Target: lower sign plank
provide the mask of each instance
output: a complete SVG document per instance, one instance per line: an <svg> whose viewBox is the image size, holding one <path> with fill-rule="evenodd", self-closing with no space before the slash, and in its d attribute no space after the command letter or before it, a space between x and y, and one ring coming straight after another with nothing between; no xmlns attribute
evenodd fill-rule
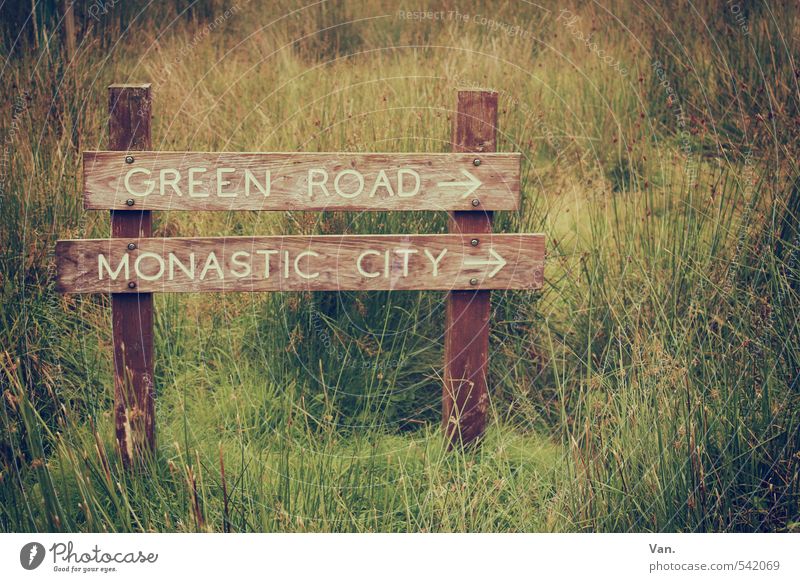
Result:
<svg viewBox="0 0 800 582"><path fill-rule="evenodd" d="M237 292L324 290L383 290L536 289L542 287L545 252L544 234L496 234L474 235L434 235L294 236L64 240L56 243L57 289L65 293L186 292Z"/></svg>

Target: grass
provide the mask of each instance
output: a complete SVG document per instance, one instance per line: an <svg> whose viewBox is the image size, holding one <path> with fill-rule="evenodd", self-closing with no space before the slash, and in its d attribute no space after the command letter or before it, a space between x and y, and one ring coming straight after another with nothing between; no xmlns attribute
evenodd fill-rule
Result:
<svg viewBox="0 0 800 582"><path fill-rule="evenodd" d="M0 205L0 531L796 531L800 525L800 329L800 205L798 160L797 14L794 6L748 5L745 31L724 2L677 10L664 1L636 11L624 2L569 8L447 2L445 7L470 19L408 20L389 1L327 2L317 5L244 2L210 31L206 25L231 6L209 2L143 9L135 2L97 20L78 14L81 33L74 62L66 63L49 2L41 4L36 28L4 29L1 137L4 148ZM500 93L500 150L523 152L522 210L495 214L496 231L547 233L549 258L542 293L493 293L491 428L479 449L447 453L438 427L444 305L441 293L158 295L156 301L157 455L136 473L125 473L113 448L109 299L102 296L59 296L53 290L53 249L55 239L108 236L108 216L80 208L80 151L105 147L107 84L143 81L154 83L154 149L248 151L447 151L457 87L490 87ZM441 232L447 221L437 214L162 213L156 213L156 235ZM600 59L598 49L614 56L626 73Z"/></svg>

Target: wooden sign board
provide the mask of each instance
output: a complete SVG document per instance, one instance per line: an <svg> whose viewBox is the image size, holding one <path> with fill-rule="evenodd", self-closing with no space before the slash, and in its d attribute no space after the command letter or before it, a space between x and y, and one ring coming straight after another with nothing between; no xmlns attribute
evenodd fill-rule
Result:
<svg viewBox="0 0 800 582"><path fill-rule="evenodd" d="M519 202L520 176L520 153L441 154L347 153L262 153L138 152L84 152L84 206L88 209L193 210L336 210L359 211L420 210L517 210Z"/></svg>
<svg viewBox="0 0 800 582"><path fill-rule="evenodd" d="M545 255L544 235L538 234L505 234L469 235L448 234L444 235L404 235L294 236L129 239L59 240L56 247L58 290L71 293L226 292L230 291L373 290L536 289L542 286Z"/></svg>
<svg viewBox="0 0 800 582"><path fill-rule="evenodd" d="M153 292L448 290L442 397L442 427L450 445L473 442L483 434L490 402L487 382L491 309L490 289L541 289L545 258L544 234L492 234L492 210L518 210L520 194L520 153L496 153L498 93L487 91L459 91L452 136L454 154L363 153L246 153L156 152L151 151L151 85L110 85L109 90L109 151L84 153L84 208L111 211L111 239L58 241L56 246L57 290L66 293L111 293L114 359L114 415L118 448L125 467L151 455L155 448ZM153 210L216 211L261 210L336 211L450 211L450 235L271 236L198 238L151 238Z"/></svg>

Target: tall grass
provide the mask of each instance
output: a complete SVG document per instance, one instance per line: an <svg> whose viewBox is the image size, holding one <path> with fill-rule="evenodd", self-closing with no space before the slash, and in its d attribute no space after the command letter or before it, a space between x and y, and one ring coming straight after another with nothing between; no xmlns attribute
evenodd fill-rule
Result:
<svg viewBox="0 0 800 582"><path fill-rule="evenodd" d="M745 6L746 31L727 3L676 10L666 1L635 10L625 2L579 7L449 2L430 9L459 12L470 20L409 20L391 2L206 4L203 10L169 12L131 2L106 28L77 14L83 35L74 62L66 64L44 3L37 17L51 36L5 33L0 134L4 148L0 210L0 530L18 531L796 531L799 523L800 201L797 166L797 13L792 5ZM153 81L155 149L274 151L448 151L456 87L490 87L500 92L500 150L523 152L522 210L495 215L496 231L547 233L549 257L543 291L493 293L491 429L480 449L446 453L438 426L445 297L439 293L158 295L156 300L157 456L137 473L123 472L113 442L109 301L105 296L58 296L52 288L54 239L107 236L108 217L81 209L80 150L104 148L107 84ZM157 236L236 234L442 232L446 218L435 214L162 213L156 216ZM233 5L237 9L209 31L207 24ZM603 61L598 49L622 63L625 73Z"/></svg>

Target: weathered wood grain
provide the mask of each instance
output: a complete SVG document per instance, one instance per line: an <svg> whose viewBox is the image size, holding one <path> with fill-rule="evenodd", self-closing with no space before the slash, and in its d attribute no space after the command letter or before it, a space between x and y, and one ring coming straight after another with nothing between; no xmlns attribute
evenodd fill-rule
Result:
<svg viewBox="0 0 800 582"><path fill-rule="evenodd" d="M153 323L153 299L150 293L135 294L112 294L112 335L114 355L114 391L115 429L118 448L124 465L129 467L151 455L156 446L155 433L154 338ZM115 155L124 156L126 152L151 148L151 93L149 84L139 85L113 85L109 87L109 148L121 151ZM111 211L111 237L139 238L152 236L152 217L149 211L125 209Z"/></svg>
<svg viewBox="0 0 800 582"><path fill-rule="evenodd" d="M442 407L442 424L449 446L464 445L477 441L484 433L489 401L487 378L491 303L489 290L463 291L455 290L448 294L446 318L444 377ZM452 147L455 152L474 152L474 156L483 157L496 150L498 95L493 91L459 91L452 132ZM473 233L480 237L492 237L492 209L484 206L466 211L457 211L450 214L449 231L455 233Z"/></svg>
<svg viewBox="0 0 800 582"><path fill-rule="evenodd" d="M69 293L131 293L134 298L139 292L194 292L336 290L379 290L532 289L541 287L544 259L544 236L537 234L501 234L478 236L444 235L357 235L122 239L76 240L58 241L56 248L58 290ZM129 251L129 243L136 247Z"/></svg>
<svg viewBox="0 0 800 582"><path fill-rule="evenodd" d="M428 154L381 153L265 153L137 152L127 159L124 152L84 152L84 207L90 209L195 210L202 211L255 210L333 210L356 211L419 210L517 210L519 202L520 174L520 153L471 155L462 153Z"/></svg>

